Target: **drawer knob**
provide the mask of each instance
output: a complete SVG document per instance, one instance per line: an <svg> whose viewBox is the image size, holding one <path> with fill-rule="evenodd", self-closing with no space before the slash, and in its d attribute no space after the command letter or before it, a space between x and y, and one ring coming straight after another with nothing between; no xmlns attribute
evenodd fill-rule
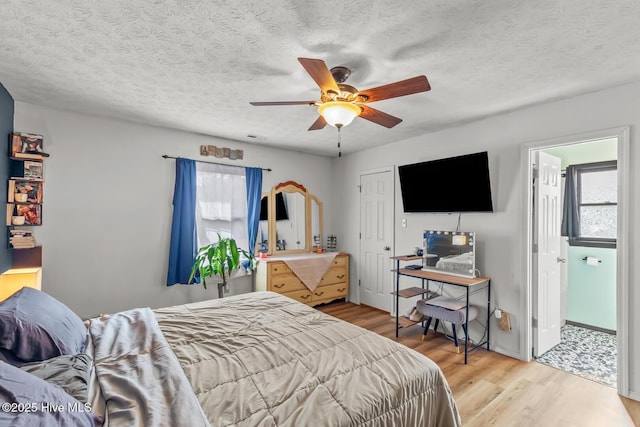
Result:
<svg viewBox="0 0 640 427"><path fill-rule="evenodd" d="M340 288L336 290L339 292L344 292L346 288Z"/></svg>
<svg viewBox="0 0 640 427"><path fill-rule="evenodd" d="M306 299L310 297L310 296L311 295L308 294L300 296L301 299Z"/></svg>
<svg viewBox="0 0 640 427"><path fill-rule="evenodd" d="M278 289L279 289L285 286L285 283L280 283L282 284L274 284L274 287Z"/></svg>
<svg viewBox="0 0 640 427"><path fill-rule="evenodd" d="M317 292L313 293L317 296L320 296L325 292L321 291L319 293Z"/></svg>
<svg viewBox="0 0 640 427"><path fill-rule="evenodd" d="M343 274L336 276L338 279L342 279L346 276Z"/></svg>

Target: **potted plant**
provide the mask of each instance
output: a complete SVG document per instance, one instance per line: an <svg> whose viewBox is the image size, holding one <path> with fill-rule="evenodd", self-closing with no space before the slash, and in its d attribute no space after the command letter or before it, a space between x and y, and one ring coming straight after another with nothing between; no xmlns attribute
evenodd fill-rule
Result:
<svg viewBox="0 0 640 427"><path fill-rule="evenodd" d="M218 276L222 281L218 283L218 294L219 298L223 298L223 292L227 290L227 280L232 272L240 268L243 264L240 259L240 254L248 259L248 269L253 271L253 260L250 254L246 251L238 247L234 238L222 238L218 232L218 241L204 246L199 249L194 261L188 283L190 283L197 277L201 278L203 287L206 289L206 278L213 276Z"/></svg>

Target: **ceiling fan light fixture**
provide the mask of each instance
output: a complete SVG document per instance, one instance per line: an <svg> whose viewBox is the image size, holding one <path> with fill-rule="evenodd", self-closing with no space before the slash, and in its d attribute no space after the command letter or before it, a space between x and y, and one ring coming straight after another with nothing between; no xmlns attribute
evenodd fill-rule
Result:
<svg viewBox="0 0 640 427"><path fill-rule="evenodd" d="M362 112L361 108L354 104L349 102L339 101L332 101L321 104L318 108L318 111L328 124L334 127L340 128L348 125Z"/></svg>

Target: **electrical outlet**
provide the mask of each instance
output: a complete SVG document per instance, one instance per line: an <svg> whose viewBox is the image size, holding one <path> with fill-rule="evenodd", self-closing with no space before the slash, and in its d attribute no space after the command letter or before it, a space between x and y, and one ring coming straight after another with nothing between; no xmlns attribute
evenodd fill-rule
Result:
<svg viewBox="0 0 640 427"><path fill-rule="evenodd" d="M401 222L403 228L406 228L407 226L407 222L406 218L403 218Z"/></svg>
<svg viewBox="0 0 640 427"><path fill-rule="evenodd" d="M497 325L498 325L498 329L502 331L509 332L511 331L510 318L510 317L509 313L502 311L501 316L498 320Z"/></svg>

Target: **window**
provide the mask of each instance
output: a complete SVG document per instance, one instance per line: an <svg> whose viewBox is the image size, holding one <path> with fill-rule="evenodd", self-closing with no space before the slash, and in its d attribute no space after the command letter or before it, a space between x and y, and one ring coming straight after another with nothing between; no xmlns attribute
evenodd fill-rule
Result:
<svg viewBox="0 0 640 427"><path fill-rule="evenodd" d="M192 268L197 249L218 241L218 233L223 237L233 237L239 248L246 250L250 255L249 240L254 246L258 228L261 190L262 186L262 168L256 168L219 165L182 158L176 158L176 173L175 178L167 279L167 287L179 283L189 283ZM246 260L247 265L251 264L250 260Z"/></svg>
<svg viewBox="0 0 640 427"><path fill-rule="evenodd" d="M218 241L218 232L222 238L233 237L239 248L248 250L247 209L247 202L245 172L244 168L205 163L196 163L196 214L197 248Z"/></svg>
<svg viewBox="0 0 640 427"><path fill-rule="evenodd" d="M577 198L579 221L579 235L571 241L571 245L610 247L615 247L617 226L617 161L604 162L575 165L577 176Z"/></svg>

